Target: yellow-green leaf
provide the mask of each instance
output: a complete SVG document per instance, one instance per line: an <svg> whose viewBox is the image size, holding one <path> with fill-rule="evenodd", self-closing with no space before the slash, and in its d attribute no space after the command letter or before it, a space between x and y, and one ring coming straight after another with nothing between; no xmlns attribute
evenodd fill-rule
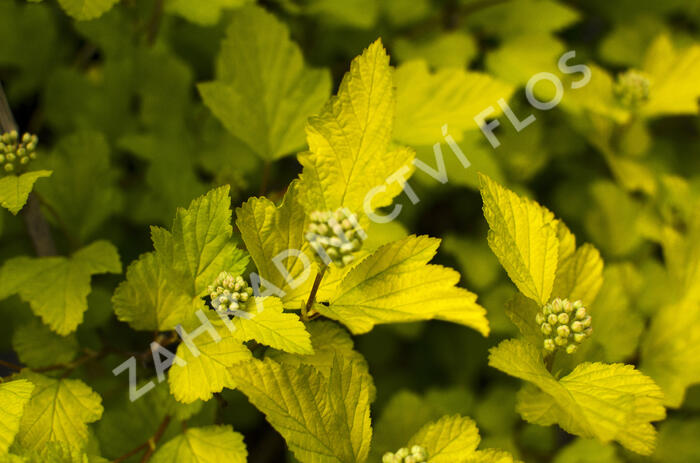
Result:
<svg viewBox="0 0 700 463"><path fill-rule="evenodd" d="M557 236L557 224L552 213L532 200L520 197L513 192L499 185L487 177L481 175L481 193L484 205L484 214L489 225L488 243L513 282L523 294L541 305L548 303L553 288L558 262L559 242Z"/></svg>
<svg viewBox="0 0 700 463"><path fill-rule="evenodd" d="M414 445L419 445L426 449L431 463L451 463L464 461L474 454L480 441L479 433L475 423L471 419L456 415L452 416L446 416L434 423L430 423L417 432L409 441L409 448Z"/></svg>
<svg viewBox="0 0 700 463"><path fill-rule="evenodd" d="M247 6L234 13L218 59L216 81L200 84L198 88L205 103L233 135L241 140L263 159L272 160L294 152L304 145L303 129L307 118L321 109L330 92L330 77L327 71L305 67L299 47L291 41L286 25L260 7Z"/></svg>
<svg viewBox="0 0 700 463"><path fill-rule="evenodd" d="M435 254L440 241L434 238L412 235L402 239L382 246L363 259L348 272L336 290L328 307L322 305L316 306L325 316L342 322L355 334L369 332L375 324L436 319L458 323L474 328L486 336L489 330L484 308L476 303L476 295L456 286L460 278L458 273L452 269L427 263Z"/></svg>
<svg viewBox="0 0 700 463"><path fill-rule="evenodd" d="M235 336L242 341L254 340L260 343L282 351L297 354L312 354L313 351L309 333L297 314L284 312L281 300L275 297L256 298L248 304L255 304L250 317L235 317L232 322L236 329Z"/></svg>
<svg viewBox="0 0 700 463"><path fill-rule="evenodd" d="M233 336L220 320L210 320L219 335L219 339L213 338L207 330L192 341L198 352L192 351L184 341L179 345L176 354L180 361L175 360L169 371L169 377L170 391L177 400L184 403L191 403L198 399L209 400L215 392L220 392L225 388L236 388L236 383L231 374L230 367L253 358L251 352L238 338Z"/></svg>
<svg viewBox="0 0 700 463"><path fill-rule="evenodd" d="M35 385L26 379L17 380L0 383L0 456L5 454L14 440L20 426L20 421L27 403L30 399L33 390Z"/></svg>
<svg viewBox="0 0 700 463"><path fill-rule="evenodd" d="M155 463L169 463L173 462L184 463L214 463L218 462L247 463L247 450L243 441L243 437L240 433L234 432L231 426L224 425L222 426L210 426L198 428L191 428L167 442L155 452L151 461Z"/></svg>
<svg viewBox="0 0 700 463"><path fill-rule="evenodd" d="M298 366L278 363L269 359L245 362L230 370L239 388L259 410L263 412L272 425L284 438L297 459L303 462L324 463L362 463L367 459L372 433L369 407L371 378L363 365L337 357L327 377L312 367L304 365Z"/></svg>
<svg viewBox="0 0 700 463"><path fill-rule="evenodd" d="M406 167L405 176L409 175L412 170L413 151L405 148L389 149L396 104L389 57L379 39L352 62L350 71L344 76L336 97L331 98L319 116L310 118L306 129L309 151L298 155L303 168L300 187L301 201L307 211L320 210L334 210L343 206L356 213L362 211L366 195L373 189L383 185L387 188L372 198L371 207L375 209L390 204L393 197L401 192L401 183L397 181L385 185L386 180L402 167Z"/></svg>
<svg viewBox="0 0 700 463"><path fill-rule="evenodd" d="M462 131L479 129L479 125L474 121L474 117L490 105L498 108L489 117L497 117L501 108L495 103L500 99L508 100L514 91L513 86L497 80L489 75L457 69L444 69L431 74L425 61L415 60L400 65L395 72L396 94L396 119L393 137L396 141L414 146L429 145L443 141L448 132L457 141L462 140ZM443 131L445 125L447 130Z"/></svg>
<svg viewBox="0 0 700 463"><path fill-rule="evenodd" d="M650 455L655 447L656 432L650 422L664 419L663 395L660 388L649 378L630 365L593 363L581 363L569 374L557 381L545 367L540 352L535 346L520 340L507 340L491 350L489 361L490 365L513 376L529 381L541 389L539 394L531 390L528 394L519 396L522 401L518 408L526 419L545 426L556 422L567 432L584 437L596 438L602 442L617 441L627 448L639 454ZM547 409L546 402L551 401L552 406Z"/></svg>
<svg viewBox="0 0 700 463"><path fill-rule="evenodd" d="M76 329L83 319L83 314L87 308L87 296L90 292L91 275L103 273L121 273L121 263L116 248L108 241L97 241L77 251L70 257L45 257L37 258L19 257L8 260L0 270L0 300L12 294L19 294L24 301L28 302L31 308L52 330L61 335L67 335Z"/></svg>
<svg viewBox="0 0 700 463"><path fill-rule="evenodd" d="M53 379L24 369L21 375L35 385L31 398L25 409L20 425L17 441L21 447L30 450L35 450L50 442L62 442L78 448L83 448L87 441L88 435L88 429L87 424L98 420L102 415L103 410L101 397L82 381L73 379Z"/></svg>
<svg viewBox="0 0 700 463"><path fill-rule="evenodd" d="M48 177L53 173L47 170L40 170L25 173L19 176L15 175L6 175L0 179L0 205L9 210L14 216L20 211L25 204L34 184L39 178Z"/></svg>
<svg viewBox="0 0 700 463"><path fill-rule="evenodd" d="M67 14L80 21L90 20L97 18L112 8L113 5L120 0L58 0L61 6Z"/></svg>

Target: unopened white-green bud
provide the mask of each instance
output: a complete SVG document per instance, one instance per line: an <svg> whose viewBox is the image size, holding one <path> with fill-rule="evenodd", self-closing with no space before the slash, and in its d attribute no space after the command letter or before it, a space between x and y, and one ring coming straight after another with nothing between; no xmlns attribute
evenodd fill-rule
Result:
<svg viewBox="0 0 700 463"><path fill-rule="evenodd" d="M635 110L645 103L649 100L651 84L650 77L646 74L637 70L631 69L619 75L614 87L614 93L619 102L622 106L631 110Z"/></svg>
<svg viewBox="0 0 700 463"><path fill-rule="evenodd" d="M315 211L309 214L310 222L307 228L305 236L309 242L317 257L325 265L333 263L340 267L350 264L354 259L354 255L361 247L365 234L359 227L355 214L345 208L340 208L334 211Z"/></svg>
<svg viewBox="0 0 700 463"><path fill-rule="evenodd" d="M25 166L32 160L37 158L35 151L38 140L36 136L26 133L20 138L15 130L0 135L0 166L4 172L8 173L18 171L23 171Z"/></svg>
<svg viewBox="0 0 700 463"><path fill-rule="evenodd" d="M571 331L568 325L559 325L557 328L557 333L559 337L566 338L569 336Z"/></svg>
<svg viewBox="0 0 700 463"><path fill-rule="evenodd" d="M211 306L219 312L244 311L248 309L248 303L253 292L252 288L250 288L245 280L240 276L235 276L227 272L221 272L213 283L207 288L211 301Z"/></svg>
<svg viewBox="0 0 700 463"><path fill-rule="evenodd" d="M546 351L553 352L560 348L570 354L576 351L578 345L590 336L592 320L586 309L581 301L570 302L566 299L557 299L542 307L541 311L536 314L535 318L544 336L543 346Z"/></svg>
<svg viewBox="0 0 700 463"><path fill-rule="evenodd" d="M544 341L544 349L548 351L553 352L556 348L556 346L554 342L551 338L546 338Z"/></svg>
<svg viewBox="0 0 700 463"><path fill-rule="evenodd" d="M398 450L394 453L390 452L385 453L382 458L382 463L428 463L428 454L425 448L418 445L414 445L409 449L405 447Z"/></svg>

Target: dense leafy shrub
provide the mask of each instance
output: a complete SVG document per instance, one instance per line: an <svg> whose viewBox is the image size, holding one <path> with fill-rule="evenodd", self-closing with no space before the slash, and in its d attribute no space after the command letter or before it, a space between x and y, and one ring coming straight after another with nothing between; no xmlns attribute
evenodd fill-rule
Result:
<svg viewBox="0 0 700 463"><path fill-rule="evenodd" d="M0 314L0 462L303 462L319 463L700 462L700 181L698 103L700 95L700 5L697 1L411 0L275 0L257 3L244 0L0 0Z"/></svg>

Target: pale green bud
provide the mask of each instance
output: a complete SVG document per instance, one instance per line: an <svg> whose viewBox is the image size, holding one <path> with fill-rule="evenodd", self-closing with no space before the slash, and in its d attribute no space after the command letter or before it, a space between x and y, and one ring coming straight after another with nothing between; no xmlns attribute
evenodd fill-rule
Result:
<svg viewBox="0 0 700 463"><path fill-rule="evenodd" d="M327 255L331 262L341 267L350 264L354 259L353 255L362 247L362 239L360 235L364 236L364 232L357 231L353 225L357 221L354 214L344 208L340 208L334 211L314 211L309 214L310 221L305 236L314 250L317 258L323 261Z"/></svg>
<svg viewBox="0 0 700 463"><path fill-rule="evenodd" d="M540 312L536 314L535 320L538 324L545 338L543 343L544 349L550 352L561 349L568 353L575 352L578 344L590 336L592 319L581 301L570 302L566 299L555 298L551 303L544 305Z"/></svg>
<svg viewBox="0 0 700 463"><path fill-rule="evenodd" d="M14 168L13 164L5 164L4 168L6 172L11 172L15 169Z"/></svg>
<svg viewBox="0 0 700 463"><path fill-rule="evenodd" d="M566 338L570 335L570 330L569 326L565 325L561 325L557 327L557 333L559 337Z"/></svg>
<svg viewBox="0 0 700 463"><path fill-rule="evenodd" d="M555 299L551 304L552 309L553 313L557 314L561 312L563 309L562 303L560 299Z"/></svg>

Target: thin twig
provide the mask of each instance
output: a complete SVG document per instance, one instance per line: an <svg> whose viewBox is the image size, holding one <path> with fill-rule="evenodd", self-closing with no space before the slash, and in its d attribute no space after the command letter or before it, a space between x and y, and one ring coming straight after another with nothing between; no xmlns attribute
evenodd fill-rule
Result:
<svg viewBox="0 0 700 463"><path fill-rule="evenodd" d="M66 223L55 208L41 195L36 190L32 194L44 208L54 219L56 223L63 233L70 245L72 251L78 250L81 246L80 241L71 233Z"/></svg>
<svg viewBox="0 0 700 463"><path fill-rule="evenodd" d="M160 26L163 14L164 0L156 0L154 7L153 12L147 26L147 41L149 45L153 45L157 36Z"/></svg>
<svg viewBox="0 0 700 463"><path fill-rule="evenodd" d="M158 442L162 437L170 421L171 417L167 415L161 423L158 429L152 438L148 442L148 448L146 452L141 460L141 463L146 463L150 458L155 451Z"/></svg>
<svg viewBox="0 0 700 463"><path fill-rule="evenodd" d="M140 461L143 463L147 462L155 451L156 445L162 437L170 422L171 418L169 415L166 415L160 424L156 432L150 439L121 456L113 460L112 463L120 463L137 454L145 450L147 450Z"/></svg>
<svg viewBox="0 0 700 463"><path fill-rule="evenodd" d="M24 368L21 366L4 360L0 360L0 366L3 366L10 369L17 371L20 371Z"/></svg>
<svg viewBox="0 0 700 463"><path fill-rule="evenodd" d="M317 274L314 281L309 297L306 304L302 308L302 320L307 321L309 320L308 316L308 312L313 305L315 301L316 295L320 286L321 281L325 273L327 266L324 265L321 269Z"/></svg>

